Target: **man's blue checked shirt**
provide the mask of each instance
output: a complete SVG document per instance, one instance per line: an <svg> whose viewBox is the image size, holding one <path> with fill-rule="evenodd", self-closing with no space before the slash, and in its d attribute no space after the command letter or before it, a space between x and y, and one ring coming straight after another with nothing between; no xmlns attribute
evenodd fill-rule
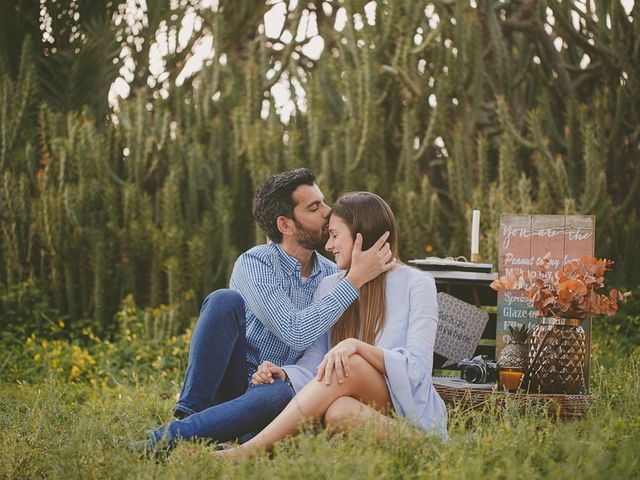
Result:
<svg viewBox="0 0 640 480"><path fill-rule="evenodd" d="M246 304L246 334L247 342L246 357L250 375L262 361L268 360L279 366L295 363L301 356L304 350L331 327L358 296L358 290L346 279L340 280L327 296L312 304L313 295L322 279L339 271L333 262L314 252L314 263L311 275L303 280L301 276L301 264L295 259L286 254L279 244L273 242L255 247L240 256L235 263L230 282L230 288L241 294Z"/></svg>

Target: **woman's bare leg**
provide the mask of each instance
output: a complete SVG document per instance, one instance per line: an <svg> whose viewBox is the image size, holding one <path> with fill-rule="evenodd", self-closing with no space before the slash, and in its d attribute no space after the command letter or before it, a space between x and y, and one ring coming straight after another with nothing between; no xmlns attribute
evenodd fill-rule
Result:
<svg viewBox="0 0 640 480"><path fill-rule="evenodd" d="M298 432L301 423L306 419L321 418L336 399L347 396L356 398L364 404L371 404L377 409L381 410L389 408L391 401L387 386L383 376L361 356L356 354L349 358L350 366L350 375L344 379L343 383L339 385L335 377L330 385L312 379L292 400L279 416L275 419L257 435L249 441L235 449L217 452L220 456L247 456L257 450L271 448L275 442Z"/></svg>
<svg viewBox="0 0 640 480"><path fill-rule="evenodd" d="M377 436L383 437L386 431L394 424L393 420L376 409L363 403L356 398L343 396L335 400L329 407L325 413L324 420L326 427L334 431L343 431L349 428L365 422L371 422L375 427Z"/></svg>

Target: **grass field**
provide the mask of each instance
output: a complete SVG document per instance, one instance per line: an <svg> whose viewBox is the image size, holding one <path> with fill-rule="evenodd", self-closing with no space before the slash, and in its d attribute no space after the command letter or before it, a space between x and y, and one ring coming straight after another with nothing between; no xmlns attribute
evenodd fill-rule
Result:
<svg viewBox="0 0 640 480"><path fill-rule="evenodd" d="M514 404L501 408L489 403L484 410L465 411L460 408L450 410L449 440L445 442L425 435L402 424L384 440L376 440L367 427L330 438L323 432L311 429L298 437L280 443L272 455L264 454L237 464L219 463L205 444L183 443L164 461L142 459L125 448L131 441L142 438L144 430L167 420L178 388L179 375L137 377L134 364L120 383L112 381L107 385L71 381L44 373L38 381L4 381L0 393L0 477L5 478L187 478L281 478L292 479L423 478L462 479L507 478L555 478L614 479L640 478L640 347L624 355L595 358L592 390L598 397L585 420L561 422L536 409L521 413Z"/></svg>

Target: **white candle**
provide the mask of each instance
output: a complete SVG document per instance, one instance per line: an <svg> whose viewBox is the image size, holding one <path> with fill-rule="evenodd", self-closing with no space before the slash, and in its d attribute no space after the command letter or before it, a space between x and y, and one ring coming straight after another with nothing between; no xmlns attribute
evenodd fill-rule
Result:
<svg viewBox="0 0 640 480"><path fill-rule="evenodd" d="M480 210L473 210L472 222L471 237L471 261L475 263L478 259L479 253L479 238L480 216Z"/></svg>

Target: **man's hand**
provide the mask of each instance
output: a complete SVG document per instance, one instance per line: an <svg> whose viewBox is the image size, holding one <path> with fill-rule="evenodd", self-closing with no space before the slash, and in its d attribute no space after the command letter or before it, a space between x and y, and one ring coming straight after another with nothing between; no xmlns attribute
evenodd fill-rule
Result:
<svg viewBox="0 0 640 480"><path fill-rule="evenodd" d="M351 263L349 272L346 277L355 287L360 288L365 284L381 274L390 270L395 266L396 260L393 256L388 242L389 232L385 232L368 250L362 252L362 235L357 232L352 252Z"/></svg>
<svg viewBox="0 0 640 480"><path fill-rule="evenodd" d="M274 377L279 379L285 382L286 376L284 370L271 362L265 360L258 368L256 372L252 376L252 384L269 384L274 383Z"/></svg>
<svg viewBox="0 0 640 480"><path fill-rule="evenodd" d="M349 338L340 342L336 345L324 356L323 360L317 368L316 380L320 382L324 379L326 386L331 384L334 371L339 384L343 384L344 378L349 376L349 357L356 353L359 341L353 338Z"/></svg>

